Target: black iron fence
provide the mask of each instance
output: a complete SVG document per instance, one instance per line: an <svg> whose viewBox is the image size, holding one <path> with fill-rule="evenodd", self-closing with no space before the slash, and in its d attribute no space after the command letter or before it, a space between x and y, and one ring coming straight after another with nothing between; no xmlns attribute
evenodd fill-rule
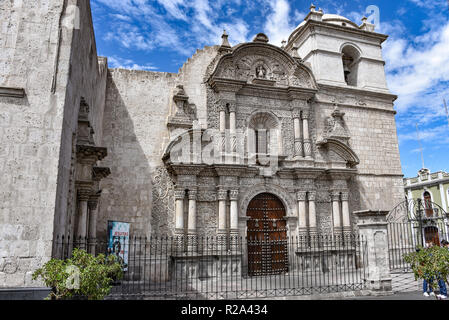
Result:
<svg viewBox="0 0 449 320"><path fill-rule="evenodd" d="M366 280L366 241L358 235L344 235L339 236L306 236L263 240L238 237L146 237L117 238L112 242L95 239L78 239L72 240L60 236L54 242L54 258L67 259L75 247L97 254L101 253L118 255L123 262L124 278L115 284L108 299L211 299L232 299L306 295L313 294L364 290Z"/></svg>
<svg viewBox="0 0 449 320"><path fill-rule="evenodd" d="M442 240L449 241L446 224L442 219L424 219L421 221L399 222L388 223L390 269L393 271L410 271L410 265L404 261L404 255L415 251L420 247L425 247L427 243L431 243L435 245L440 245Z"/></svg>

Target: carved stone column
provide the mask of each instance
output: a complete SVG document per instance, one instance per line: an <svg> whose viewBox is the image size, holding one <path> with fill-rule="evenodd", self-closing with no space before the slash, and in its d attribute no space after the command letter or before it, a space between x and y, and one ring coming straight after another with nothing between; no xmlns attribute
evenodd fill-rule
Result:
<svg viewBox="0 0 449 320"><path fill-rule="evenodd" d="M338 234L342 232L341 223L340 203L340 193L338 192L331 192L332 204L333 211L332 209L333 218L334 234Z"/></svg>
<svg viewBox="0 0 449 320"><path fill-rule="evenodd" d="M90 196L88 201L89 217L89 221L88 236L90 245L89 246L89 251L91 254L95 254L96 234L97 225L98 201L100 196L97 193L96 195L92 195Z"/></svg>
<svg viewBox="0 0 449 320"><path fill-rule="evenodd" d="M185 234L184 233L184 205L185 191L183 190L175 190L174 194L175 200L175 228L176 228L175 232L181 235Z"/></svg>
<svg viewBox="0 0 449 320"><path fill-rule="evenodd" d="M305 235L307 232L307 228L306 207L306 201L307 193L304 191L299 191L298 193L297 191L298 211L298 234L301 235Z"/></svg>
<svg viewBox="0 0 449 320"><path fill-rule="evenodd" d="M307 109L302 111L303 128L304 148L304 154L306 158L311 158L312 154L312 147L309 130L309 119L310 113Z"/></svg>
<svg viewBox="0 0 449 320"><path fill-rule="evenodd" d="M196 203L197 199L197 191L195 190L189 190L188 193L188 197L189 201L188 206L188 226L187 230L188 238L188 252L196 252L198 247L197 244L197 229L196 227L197 209Z"/></svg>
<svg viewBox="0 0 449 320"><path fill-rule="evenodd" d="M230 145L230 149L232 153L236 152L236 125L237 127L236 120L236 107L235 103L231 103L229 104L230 120L230 140L231 138Z"/></svg>
<svg viewBox="0 0 449 320"><path fill-rule="evenodd" d="M88 210L88 201L92 191L88 186L80 186L77 193L78 203L78 219L77 236L84 240L87 236Z"/></svg>
<svg viewBox="0 0 449 320"><path fill-rule="evenodd" d="M295 108L297 109L294 109L292 114L294 122L294 132L295 156L300 157L304 157L303 150L303 144L301 130L300 122L301 120L301 111L299 108Z"/></svg>
<svg viewBox="0 0 449 320"><path fill-rule="evenodd" d="M237 190L231 190L230 193L230 229L231 235L235 235L234 236L238 235L238 230L239 232L238 225L238 197L239 191Z"/></svg>
<svg viewBox="0 0 449 320"><path fill-rule="evenodd" d="M218 218L218 233L222 234L226 234L226 208L227 194L227 190L221 189L219 189L218 194L219 207Z"/></svg>
<svg viewBox="0 0 449 320"><path fill-rule="evenodd" d="M315 202L316 198L316 191L312 191L308 192L309 215L309 226L310 230L309 231L311 235L316 235L317 231L317 227L316 210Z"/></svg>
<svg viewBox="0 0 449 320"><path fill-rule="evenodd" d="M188 193L189 202L188 219L188 234L191 235L195 235L197 230L196 229L196 220L197 212L196 205L197 195L197 191L195 190L189 190Z"/></svg>
<svg viewBox="0 0 449 320"><path fill-rule="evenodd" d="M343 192L341 197L342 203L342 209L343 225L343 229L344 233L350 233L351 231L350 213L349 208L349 193L347 192Z"/></svg>
<svg viewBox="0 0 449 320"><path fill-rule="evenodd" d="M219 109L219 121L220 139L221 139L219 148L220 148L220 159L222 159L221 157L222 157L226 149L226 107L221 102Z"/></svg>

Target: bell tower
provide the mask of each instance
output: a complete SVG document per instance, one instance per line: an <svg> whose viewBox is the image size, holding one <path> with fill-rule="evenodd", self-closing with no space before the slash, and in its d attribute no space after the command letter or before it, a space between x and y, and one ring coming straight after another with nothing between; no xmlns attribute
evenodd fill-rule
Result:
<svg viewBox="0 0 449 320"><path fill-rule="evenodd" d="M312 5L309 13L301 24L293 31L285 48L289 52L295 51L312 69L318 83L337 86L347 86L374 91L389 93L386 82L384 69L385 63L382 57L382 43L387 39L386 35L374 32L374 25L368 23L366 18L361 19L363 23L359 26L345 17L333 14L324 14L322 10Z"/></svg>

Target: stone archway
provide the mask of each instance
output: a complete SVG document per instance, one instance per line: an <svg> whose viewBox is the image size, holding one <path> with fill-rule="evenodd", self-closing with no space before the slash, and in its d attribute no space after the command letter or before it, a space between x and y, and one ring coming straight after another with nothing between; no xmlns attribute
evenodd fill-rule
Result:
<svg viewBox="0 0 449 320"><path fill-rule="evenodd" d="M261 193L254 197L250 202L247 209L248 266L248 275L253 276L280 274L288 272L288 256L287 227L286 210L281 200L273 194L269 193Z"/></svg>

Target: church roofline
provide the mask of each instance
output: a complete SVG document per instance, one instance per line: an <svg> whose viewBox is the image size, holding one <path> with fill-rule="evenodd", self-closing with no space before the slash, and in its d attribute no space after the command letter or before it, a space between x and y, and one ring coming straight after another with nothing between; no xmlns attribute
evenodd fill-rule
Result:
<svg viewBox="0 0 449 320"><path fill-rule="evenodd" d="M308 29L313 26L322 27L338 31L357 34L357 35L366 36L380 40L380 44L387 40L389 36L384 34L369 31L341 26L323 21L308 20L304 25L299 28L295 29L289 37L288 42L285 48L286 52L287 51L291 50L295 41Z"/></svg>

